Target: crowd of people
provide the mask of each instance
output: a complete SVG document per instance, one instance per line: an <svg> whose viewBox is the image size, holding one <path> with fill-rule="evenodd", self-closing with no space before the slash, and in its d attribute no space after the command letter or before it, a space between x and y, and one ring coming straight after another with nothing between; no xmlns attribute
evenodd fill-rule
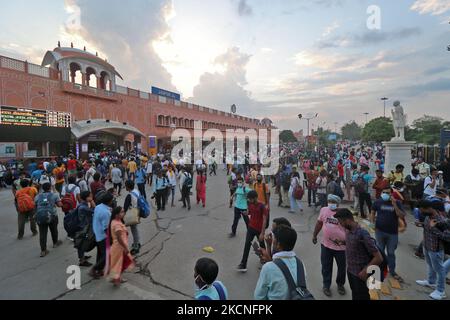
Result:
<svg viewBox="0 0 450 320"><path fill-rule="evenodd" d="M418 245L415 256L425 260L428 279L416 281L419 286L433 288L430 298L437 300L445 299L446 276L450 270L450 260L446 259L450 241L450 203L448 192L450 185L450 166L448 158L438 166L427 164L419 157L412 159L412 172L404 172L406 164L399 164L390 173L384 170L384 151L381 145L363 146L342 143L308 152L301 144L281 144L280 170L273 176L265 176L260 164L249 164L249 156L225 166L230 197L229 206L234 215L229 238L236 238L239 221L243 219L247 229L241 260L236 271L246 272L251 249L257 254L262 265L254 296L256 300L275 299L309 300L314 298L307 288L306 267L295 253L297 233L291 226L289 215L303 216L306 206L319 214L312 238L313 245L320 242L320 256L324 295L332 298L333 263L337 264L336 286L338 294L346 295L345 283L349 283L353 300L370 300L367 283L369 266L378 266L383 273L402 283L405 279L397 273L396 252L400 236L408 228L407 216L415 217L415 226L423 228L423 242ZM139 226L141 219L148 217L149 203L153 200L157 211L164 211L169 207L175 207L178 199L187 210L191 210L191 197L195 188L197 204L205 208L208 176L217 175L217 163L211 159L197 161L191 165L180 161L172 161L169 155L122 154L117 152L103 152L84 161L79 161L73 156L38 162L32 161L25 167L18 164L13 168L6 168L0 183L12 185L18 217L18 240L23 239L27 220L34 236L39 235L42 258L48 255L47 235L50 230L54 249L62 244L58 232L58 207L65 213L64 224L68 238L74 242L80 267L91 267L90 274L95 280L107 275L116 286L125 281L122 276L123 272L133 267L141 248ZM217 281L219 267L215 261L203 257L197 263L194 271L196 290L195 297L199 300L228 300L228 293L224 283ZM97 247L97 256L94 264L86 254ZM275 209L287 217L271 219L271 214ZM122 206L116 202L125 189L126 195ZM129 231L131 230L132 244L129 248ZM276 209L271 207L271 201L278 204ZM370 230L374 230L375 237L371 237Z"/></svg>

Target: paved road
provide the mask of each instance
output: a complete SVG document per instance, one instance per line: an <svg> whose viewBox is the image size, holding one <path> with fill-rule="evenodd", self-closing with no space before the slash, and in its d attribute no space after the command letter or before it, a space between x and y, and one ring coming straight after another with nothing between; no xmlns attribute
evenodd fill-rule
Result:
<svg viewBox="0 0 450 320"><path fill-rule="evenodd" d="M242 255L245 236L245 224L241 221L238 230L238 236L232 240L227 238L233 218L232 212L228 207L228 190L224 171L220 170L219 175L209 179L207 190L207 207L204 209L194 204L191 212L182 209L179 202L176 208L154 214L139 226L143 245L136 270L124 276L130 281L117 290L105 280L91 280L86 269L82 270L82 290L71 291L66 288L66 268L77 263L77 255L70 241L65 240L63 246L52 250L46 258L39 258L39 246L37 237L33 238L28 228L24 240L17 241L17 219L13 204L12 195L9 190L0 192L0 295L0 299L68 299L72 300L85 299L145 299L191 299L193 294L193 270L196 260L201 257L208 256L216 260L220 267L219 278L226 284L231 299L252 299L259 272L257 257L251 254L248 265L248 274L236 273L235 268L239 263ZM320 268L320 246L312 244L311 237L318 214L308 209L302 214L294 215L276 207L276 196L272 197L272 218L283 216L289 219L300 236L295 250L306 265L309 288L317 299L328 299L321 293L322 283ZM415 285L415 280L424 278L426 266L424 261L415 259L412 254L412 246L420 241L421 231L412 225L413 219L409 217L410 225L406 233L401 236L398 251L398 273L406 279L403 290L393 290L393 296L383 296L382 299L392 299L396 297L403 299L426 299L429 292ZM336 288L332 287L334 299L350 299L350 293L343 297L337 294ZM61 223L63 214L60 213L60 238L65 239L65 233ZM212 246L216 252L209 254L201 251L206 246ZM91 253L95 259L95 251ZM118 203L123 203L123 197Z"/></svg>

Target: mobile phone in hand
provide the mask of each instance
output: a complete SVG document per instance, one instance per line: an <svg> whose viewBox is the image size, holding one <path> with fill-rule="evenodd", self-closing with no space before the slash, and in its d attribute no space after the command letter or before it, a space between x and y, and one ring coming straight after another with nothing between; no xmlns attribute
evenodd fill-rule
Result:
<svg viewBox="0 0 450 320"><path fill-rule="evenodd" d="M253 242L252 246L256 255L260 257L261 255L260 248L258 242L254 241L256 242Z"/></svg>

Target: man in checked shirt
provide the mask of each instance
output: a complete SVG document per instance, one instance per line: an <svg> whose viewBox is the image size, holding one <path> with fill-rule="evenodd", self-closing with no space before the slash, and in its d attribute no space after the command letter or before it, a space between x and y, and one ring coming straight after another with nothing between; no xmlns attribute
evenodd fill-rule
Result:
<svg viewBox="0 0 450 320"><path fill-rule="evenodd" d="M416 282L418 285L435 289L430 295L430 299L439 300L446 299L445 286L446 276L450 269L450 259L445 262L445 247L450 243L450 221L445 213L444 203L425 200L418 203L419 212L426 217L423 225L424 229L424 253L428 268L428 280L417 280Z"/></svg>

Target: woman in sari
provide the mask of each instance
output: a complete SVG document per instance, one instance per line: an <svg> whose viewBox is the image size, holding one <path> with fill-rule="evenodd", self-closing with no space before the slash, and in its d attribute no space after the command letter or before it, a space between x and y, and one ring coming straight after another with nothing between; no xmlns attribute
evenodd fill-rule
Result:
<svg viewBox="0 0 450 320"><path fill-rule="evenodd" d="M116 286L126 282L122 277L123 272L134 267L134 262L128 248L128 232L123 220L125 213L122 207L116 207L112 212L109 230L109 238L108 236L109 244L106 246L109 247L109 262L106 274L110 275L111 282Z"/></svg>

